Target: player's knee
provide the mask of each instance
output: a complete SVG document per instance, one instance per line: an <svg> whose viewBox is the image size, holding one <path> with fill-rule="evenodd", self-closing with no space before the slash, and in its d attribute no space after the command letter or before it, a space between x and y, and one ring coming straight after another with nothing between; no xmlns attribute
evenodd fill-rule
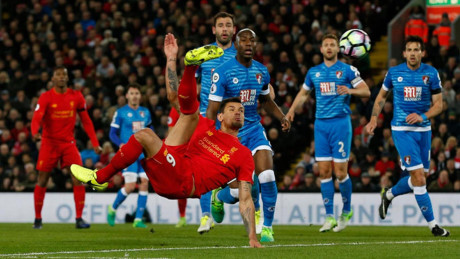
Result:
<svg viewBox="0 0 460 259"><path fill-rule="evenodd" d="M144 145L148 145L155 141L161 141L155 133L150 129L146 128L147 129L143 129L135 133L134 136L139 143L144 146Z"/></svg>
<svg viewBox="0 0 460 259"><path fill-rule="evenodd" d="M124 187L125 188L125 192L128 194L132 193L134 191L135 187L135 183L126 183Z"/></svg>

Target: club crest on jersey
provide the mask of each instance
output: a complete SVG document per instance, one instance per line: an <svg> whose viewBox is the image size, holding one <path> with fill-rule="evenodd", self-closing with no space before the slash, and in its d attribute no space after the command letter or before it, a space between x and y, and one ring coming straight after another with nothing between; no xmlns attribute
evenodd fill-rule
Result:
<svg viewBox="0 0 460 259"><path fill-rule="evenodd" d="M257 73L256 76L256 78L259 84L263 83L262 82L262 74L261 73Z"/></svg>
<svg viewBox="0 0 460 259"><path fill-rule="evenodd" d="M427 85L429 82L429 76L423 76L422 79L425 85Z"/></svg>
<svg viewBox="0 0 460 259"><path fill-rule="evenodd" d="M144 117L145 115L143 111L139 111L141 112L139 113L141 117Z"/></svg>
<svg viewBox="0 0 460 259"><path fill-rule="evenodd" d="M410 165L411 161L411 156L406 156L405 155L404 160L407 165Z"/></svg>
<svg viewBox="0 0 460 259"><path fill-rule="evenodd" d="M420 101L422 96L422 87L409 86L405 86L407 87L404 87L404 101Z"/></svg>
<svg viewBox="0 0 460 259"><path fill-rule="evenodd" d="M336 71L336 75L337 79L340 79L342 77L343 73L342 71Z"/></svg>

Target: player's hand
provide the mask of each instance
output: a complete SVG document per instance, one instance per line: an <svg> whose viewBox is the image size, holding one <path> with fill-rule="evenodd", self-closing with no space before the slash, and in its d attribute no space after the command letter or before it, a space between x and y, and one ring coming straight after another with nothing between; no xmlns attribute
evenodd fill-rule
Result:
<svg viewBox="0 0 460 259"><path fill-rule="evenodd" d="M347 87L343 85L337 85L337 93L340 95L349 95L350 93L350 89Z"/></svg>
<svg viewBox="0 0 460 259"><path fill-rule="evenodd" d="M406 121L407 123L412 125L413 124L419 123L423 122L423 118L418 114L416 113L412 113L410 114L406 117Z"/></svg>
<svg viewBox="0 0 460 259"><path fill-rule="evenodd" d="M365 129L369 135L374 135L374 131L377 125L377 123L371 120L365 127Z"/></svg>
<svg viewBox="0 0 460 259"><path fill-rule="evenodd" d="M263 247L257 239L253 240L252 238L249 242L250 247L253 248L263 248Z"/></svg>
<svg viewBox="0 0 460 259"><path fill-rule="evenodd" d="M295 115L294 111L289 110L285 117L285 118L291 122L295 121L294 120Z"/></svg>
<svg viewBox="0 0 460 259"><path fill-rule="evenodd" d="M101 146L98 146L93 148L96 154L101 154L102 153L102 149Z"/></svg>
<svg viewBox="0 0 460 259"><path fill-rule="evenodd" d="M41 139L41 134L39 133L35 134L33 137L33 141L40 141Z"/></svg>
<svg viewBox="0 0 460 259"><path fill-rule="evenodd" d="M173 34L169 33L168 33L165 38L164 43L164 51L167 58L177 58L178 48L177 41Z"/></svg>
<svg viewBox="0 0 460 259"><path fill-rule="evenodd" d="M288 117L284 116L281 121L282 130L285 132L289 132L291 127L291 121L286 118Z"/></svg>

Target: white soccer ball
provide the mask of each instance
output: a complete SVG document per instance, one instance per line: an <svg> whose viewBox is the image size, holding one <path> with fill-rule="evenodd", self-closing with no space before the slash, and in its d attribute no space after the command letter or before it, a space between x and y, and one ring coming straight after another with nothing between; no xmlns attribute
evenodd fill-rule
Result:
<svg viewBox="0 0 460 259"><path fill-rule="evenodd" d="M370 39L368 35L365 31L357 29L351 29L342 34L339 45L340 45L340 50L343 55L355 58L360 58L367 54L371 48L371 43Z"/></svg>

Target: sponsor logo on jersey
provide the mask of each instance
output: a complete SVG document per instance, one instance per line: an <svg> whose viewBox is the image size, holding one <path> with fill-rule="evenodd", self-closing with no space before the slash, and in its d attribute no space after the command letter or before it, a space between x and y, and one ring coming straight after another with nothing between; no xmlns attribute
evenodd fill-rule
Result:
<svg viewBox="0 0 460 259"><path fill-rule="evenodd" d="M336 75L337 79L340 79L342 77L343 73L342 71L336 71Z"/></svg>
<svg viewBox="0 0 460 259"><path fill-rule="evenodd" d="M254 89L246 89L240 91L240 99L243 106L252 105L254 105L256 101L256 92L258 92Z"/></svg>
<svg viewBox="0 0 460 259"><path fill-rule="evenodd" d="M410 165L411 161L411 156L406 156L405 155L404 160L407 165Z"/></svg>
<svg viewBox="0 0 460 259"><path fill-rule="evenodd" d="M429 79L429 76L423 76L422 79L425 85L428 85L429 81L430 77Z"/></svg>
<svg viewBox="0 0 460 259"><path fill-rule="evenodd" d="M230 156L228 154L224 154L221 158L220 160L225 164L230 160Z"/></svg>
<svg viewBox="0 0 460 259"><path fill-rule="evenodd" d="M233 84L237 84L239 82L238 78L234 77L236 78L233 78Z"/></svg>
<svg viewBox="0 0 460 259"><path fill-rule="evenodd" d="M257 73L256 76L256 78L259 84L263 83L262 82L262 74L261 73Z"/></svg>
<svg viewBox="0 0 460 259"><path fill-rule="evenodd" d="M212 82L214 83L218 82L219 78L220 78L218 73L214 73L212 77Z"/></svg>
<svg viewBox="0 0 460 259"><path fill-rule="evenodd" d="M336 95L336 89L335 82L320 82L320 89L321 95L326 95L324 96L331 95Z"/></svg>
<svg viewBox="0 0 460 259"><path fill-rule="evenodd" d="M133 133L135 133L143 129L144 127L144 122L142 121L133 121L132 124L132 129Z"/></svg>
<svg viewBox="0 0 460 259"><path fill-rule="evenodd" d="M409 86L405 86L407 87L404 87L404 101L419 101L421 100L422 92L422 87Z"/></svg>

